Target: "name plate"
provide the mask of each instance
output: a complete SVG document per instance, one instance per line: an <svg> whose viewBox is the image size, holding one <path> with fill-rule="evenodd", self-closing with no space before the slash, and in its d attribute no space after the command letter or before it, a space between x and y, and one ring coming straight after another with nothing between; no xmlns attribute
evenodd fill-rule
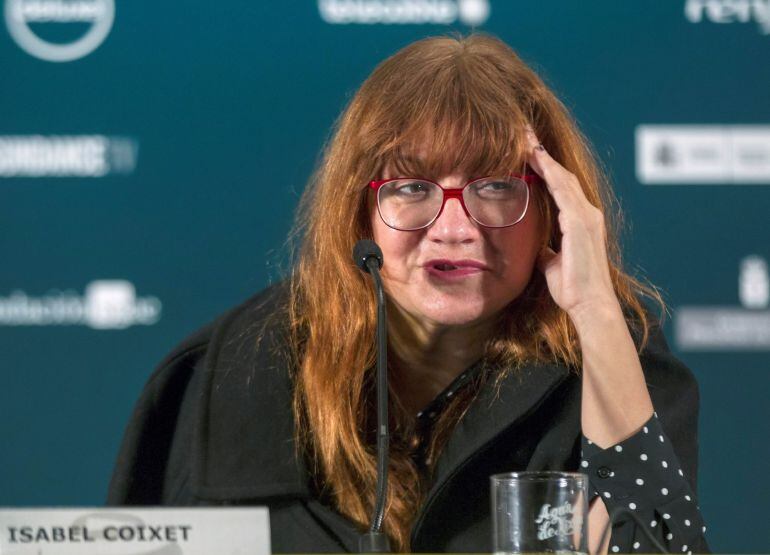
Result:
<svg viewBox="0 0 770 555"><path fill-rule="evenodd" d="M0 555L267 555L271 553L268 509L260 507L228 508L176 508L142 507L96 508L38 508L32 509L0 508Z"/></svg>

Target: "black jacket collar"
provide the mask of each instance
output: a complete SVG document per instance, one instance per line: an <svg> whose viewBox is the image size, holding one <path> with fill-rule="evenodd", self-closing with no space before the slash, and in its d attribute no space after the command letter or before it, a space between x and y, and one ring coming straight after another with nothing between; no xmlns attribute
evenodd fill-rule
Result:
<svg viewBox="0 0 770 555"><path fill-rule="evenodd" d="M295 456L294 425L292 411L292 387L285 359L276 353L282 341L280 334L267 334L267 344L255 349L257 330L253 323L262 321L264 311L272 308L272 303L253 299L231 312L215 327L207 352L201 392L199 418L193 446L193 489L200 498L221 501L233 501L272 497L309 498L313 496L308 470L303 461ZM429 500L455 471L499 434L534 410L570 373L563 365L528 365L509 373L502 382L498 394L494 387L494 379L487 380L480 394L451 435L437 462L435 478Z"/></svg>

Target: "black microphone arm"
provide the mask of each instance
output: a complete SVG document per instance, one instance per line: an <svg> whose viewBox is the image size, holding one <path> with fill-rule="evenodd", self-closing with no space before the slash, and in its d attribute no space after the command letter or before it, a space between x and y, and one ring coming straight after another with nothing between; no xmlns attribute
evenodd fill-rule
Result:
<svg viewBox="0 0 770 555"><path fill-rule="evenodd" d="M360 269L372 275L375 285L378 306L377 319L377 374L376 378L377 404L377 483L375 507L369 531L359 538L359 552L364 553L385 553L391 551L388 537L381 529L384 515L387 492L389 448L388 413L387 347L387 325L385 295L379 270L383 263L382 250L373 240L359 240L353 249L353 257L356 264Z"/></svg>

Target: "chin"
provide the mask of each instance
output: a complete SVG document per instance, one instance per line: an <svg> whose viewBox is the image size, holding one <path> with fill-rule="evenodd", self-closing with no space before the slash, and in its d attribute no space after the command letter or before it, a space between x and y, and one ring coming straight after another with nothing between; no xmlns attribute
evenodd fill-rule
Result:
<svg viewBox="0 0 770 555"><path fill-rule="evenodd" d="M417 310L423 318L437 325L452 326L460 326L470 324L485 319L497 311L487 299L476 299L465 297L467 298L438 299L433 302L421 302L416 305Z"/></svg>

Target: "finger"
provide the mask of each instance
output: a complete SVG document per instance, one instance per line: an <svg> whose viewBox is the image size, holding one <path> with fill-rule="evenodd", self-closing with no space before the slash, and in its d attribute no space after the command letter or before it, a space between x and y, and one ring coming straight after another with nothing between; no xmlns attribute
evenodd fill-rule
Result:
<svg viewBox="0 0 770 555"><path fill-rule="evenodd" d="M541 143L530 126L527 126L527 131L526 136L530 148L529 153L529 158L530 164L541 177L550 185L555 187L572 185L570 177L572 174L550 155Z"/></svg>
<svg viewBox="0 0 770 555"><path fill-rule="evenodd" d="M556 170L556 166L561 167L547 152L540 144L531 128L528 127L527 138L530 147L529 154L528 163L542 179L545 183L548 190L555 201L560 211L573 211L579 209L579 199L576 193L569 185L565 183L561 173Z"/></svg>
<svg viewBox="0 0 770 555"><path fill-rule="evenodd" d="M586 210L591 204L588 200L577 178L550 155L537 138L531 126L527 126L526 136L530 146L529 165L542 177L560 209L568 209Z"/></svg>

